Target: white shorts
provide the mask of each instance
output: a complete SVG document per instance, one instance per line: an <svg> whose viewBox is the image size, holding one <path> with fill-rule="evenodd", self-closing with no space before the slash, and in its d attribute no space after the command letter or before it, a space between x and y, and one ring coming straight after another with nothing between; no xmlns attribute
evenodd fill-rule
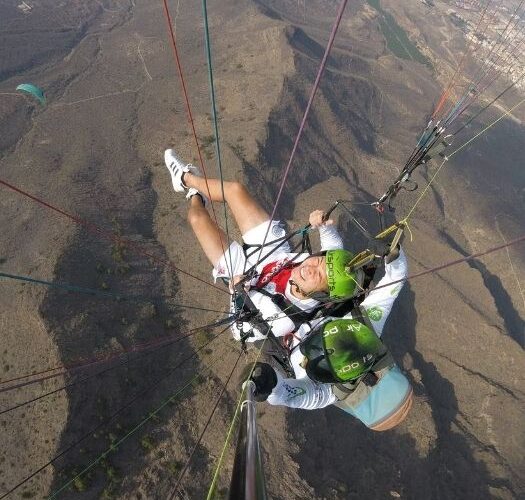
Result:
<svg viewBox="0 0 525 500"><path fill-rule="evenodd" d="M263 258L260 263L265 262L264 256L277 247L286 233L279 220L271 220L260 224L246 232L243 236L244 243L250 245L252 244L257 245L263 243L265 236L268 231L265 244L261 252L256 246L247 250L248 258L246 255L242 246L238 242L234 241L220 259L218 263L213 270L213 276L216 281L219 278L230 278L233 276L243 275L247 270L258 262L259 257ZM278 260L280 254L292 252L290 246L287 241L279 247L277 251L271 254L268 258L269 261Z"/></svg>

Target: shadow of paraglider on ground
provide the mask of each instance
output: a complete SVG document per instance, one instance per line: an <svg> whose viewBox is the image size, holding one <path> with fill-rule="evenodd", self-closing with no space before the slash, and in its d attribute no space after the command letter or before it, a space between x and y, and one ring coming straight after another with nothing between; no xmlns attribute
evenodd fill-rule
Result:
<svg viewBox="0 0 525 500"><path fill-rule="evenodd" d="M399 364L406 352L412 357L413 368L420 373L421 381L412 380L417 400L408 418L412 432L407 432L408 424L404 423L397 429L383 433L376 433L365 428L361 423L334 407L315 411L288 411L288 426L290 434L301 450L294 457L300 467L300 474L314 490L316 498L366 498L371 499L398 498L488 498L491 494L488 486L493 482L484 463L475 459L468 437L453 429L453 424L458 414L458 403L453 384L442 375L433 363L427 361L415 348L417 314L414 307L414 295L409 285L405 285L389 319L383 337ZM430 406L431 420L421 408L424 403ZM502 484L499 479L497 486L512 489L511 484Z"/></svg>

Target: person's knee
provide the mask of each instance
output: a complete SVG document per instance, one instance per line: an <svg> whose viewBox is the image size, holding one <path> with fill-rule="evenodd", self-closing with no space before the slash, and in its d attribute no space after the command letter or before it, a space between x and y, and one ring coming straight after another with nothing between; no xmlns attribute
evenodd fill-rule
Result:
<svg viewBox="0 0 525 500"><path fill-rule="evenodd" d="M203 207L191 206L188 211L187 219L192 228L196 228L205 218L209 218L209 214L207 210Z"/></svg>
<svg viewBox="0 0 525 500"><path fill-rule="evenodd" d="M229 196L238 199L243 199L247 197L251 196L247 189L246 188L243 184L237 181L231 181L233 182L229 182L228 191Z"/></svg>

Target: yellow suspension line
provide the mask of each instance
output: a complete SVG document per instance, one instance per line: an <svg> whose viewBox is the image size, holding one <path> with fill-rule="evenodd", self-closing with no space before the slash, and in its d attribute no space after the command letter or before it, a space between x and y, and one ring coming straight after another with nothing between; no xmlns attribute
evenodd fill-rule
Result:
<svg viewBox="0 0 525 500"><path fill-rule="evenodd" d="M449 155L445 157L443 161L434 174L431 179L406 216L400 223L407 224L408 220L423 197L426 193L444 165L451 157L462 150L471 143L484 133L495 125L501 120L505 117L509 115L512 111L525 102L525 98L524 98L494 121L487 126L482 130L462 145L455 150Z"/></svg>

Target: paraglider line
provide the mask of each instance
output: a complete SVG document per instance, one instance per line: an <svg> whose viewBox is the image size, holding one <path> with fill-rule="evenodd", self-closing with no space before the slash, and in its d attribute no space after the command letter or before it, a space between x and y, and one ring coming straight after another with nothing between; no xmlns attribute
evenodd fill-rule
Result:
<svg viewBox="0 0 525 500"><path fill-rule="evenodd" d="M106 426L116 418L122 412L132 406L132 404L145 395L150 393L152 389L158 388L160 383L165 380L179 369L183 365L188 361L193 358L201 351L226 331L228 326L218 334L198 348L193 354L187 357L164 375L150 384L144 389L139 392L123 406L118 409L105 420L84 434L77 440L69 445L45 464L25 478L0 497L0 500L6 497L28 481L57 460L78 446L82 442L100 429ZM200 374L197 374L189 383L193 382ZM218 360L206 368L210 369Z"/></svg>
<svg viewBox="0 0 525 500"><path fill-rule="evenodd" d="M419 272L402 279L396 280L374 288L374 290L377 290L393 284L402 283L432 273L445 269L464 262L467 262L473 259L478 258L514 245L519 243L525 241L525 234L506 243L481 252L475 253L459 259Z"/></svg>
<svg viewBox="0 0 525 500"><path fill-rule="evenodd" d="M53 371L62 370L60 373L53 374L24 382L11 386L0 388L0 393L6 392L63 375L69 372L104 363L110 362L126 354L140 353L149 349L171 344L180 340L191 336L200 330L222 325L231 321L231 317L209 324L194 328L184 333L181 338L179 334L165 337L161 337L145 343L135 345L111 354L102 358L93 358L83 362L51 368L46 370L28 375L18 377L13 379L2 381L1 384L6 384L10 382L45 374Z"/></svg>
<svg viewBox="0 0 525 500"><path fill-rule="evenodd" d="M524 236L515 240L509 241L506 245L502 245L485 251L481 253L471 255L457 261L446 263L437 268L428 270L422 273L419 273L397 281L378 286L370 290L371 291L385 287L395 283L399 283L409 281L414 278L434 272L441 269L455 265L467 260L485 255L519 243L525 239L525 234ZM285 312L272 317L272 322L287 317L310 312L316 309L318 307L316 306L295 313L285 314ZM355 295L357 298L365 294L361 292Z"/></svg>
<svg viewBox="0 0 525 500"><path fill-rule="evenodd" d="M524 291L521 285L521 283L517 274L512 260L510 254L508 247L506 247L506 252L507 256L510 266L511 271L516 281L519 292L523 302L523 308L525 311L525 296ZM498 218L499 214L494 217L495 223L496 228L504 243L507 243L507 241L499 226Z"/></svg>
<svg viewBox="0 0 525 500"><path fill-rule="evenodd" d="M221 153L219 136L215 90L213 72L211 50L211 44L209 30L207 8L207 4L206 0L202 0L202 5L204 24L206 54L210 92L211 103L215 141L217 163L217 167L219 174L221 186L222 200L226 200L224 189L224 184ZM228 248L230 247L229 217L228 216L227 203L223 203L223 211L225 222L225 230L227 238ZM225 259L230 276L232 275L233 265L231 252L228 251L229 259ZM223 246L223 255L225 253ZM222 246L222 239L220 239Z"/></svg>
<svg viewBox="0 0 525 500"><path fill-rule="evenodd" d="M148 416L141 421L119 440L112 445L98 457L71 479L50 495L49 499L57 498L57 495L70 485L78 478L84 475L119 446L128 438L136 432L152 419L163 409L169 404L177 400L180 394L190 387L192 387L194 383L201 375L200 372L193 377L180 389L174 394L163 401L161 405L149 413ZM221 356L217 362L224 360Z"/></svg>
<svg viewBox="0 0 525 500"><path fill-rule="evenodd" d="M445 90L443 92L433 113L432 112L431 120L435 119L438 113L448 97L449 94L453 87L455 80L457 76L461 71L468 55L472 52L472 45L469 45L468 49L463 55L458 66ZM474 34L478 31L482 21L484 17L491 2L491 0L489 0L485 6L483 10L477 25L474 30Z"/></svg>
<svg viewBox="0 0 525 500"><path fill-rule="evenodd" d="M445 164L450 158L462 150L479 137L495 125L505 117L511 114L512 111L525 102L525 97L498 118L488 125L475 135L455 150L449 155L445 157L443 161L438 168L410 210L405 218L406 221L412 214L419 203L422 199Z"/></svg>
<svg viewBox="0 0 525 500"><path fill-rule="evenodd" d="M36 202L41 205L54 211L66 217L84 227L90 232L101 236L106 239L125 246L133 250L137 253L158 262L211 287L224 293L228 293L227 291L190 273L179 268L173 264L167 259L163 259L156 256L145 250L132 241L121 237L114 233L103 229L95 224L54 206L39 198L5 181L0 179L0 184Z"/></svg>
<svg viewBox="0 0 525 500"><path fill-rule="evenodd" d="M174 344L180 341L190 337L201 329L197 329L188 334L170 341L152 346L154 350L147 352L139 351L138 356L132 360L128 358L115 366L111 366L101 371L83 378L70 383L29 400L22 402L10 407L0 410L0 415L10 412L28 404L38 401L48 396L77 385L116 369L129 365L129 363L150 355L155 353L157 349ZM3 393L15 388L12 386L0 390ZM39 380L33 380L28 383L19 385L28 385L36 382ZM64 374L64 375L68 372L64 372L51 376L54 377ZM45 379L52 378L50 377L45 377ZM221 322L221 326L225 323Z"/></svg>
<svg viewBox="0 0 525 500"><path fill-rule="evenodd" d="M487 104L476 113L464 124L453 134L454 136L460 133L464 129L466 128L487 109L493 105L497 101L505 94L520 82L525 76L525 70L519 78L509 85Z"/></svg>
<svg viewBox="0 0 525 500"><path fill-rule="evenodd" d="M189 99L181 63L173 30L173 25L167 0L163 0L164 12L168 28L168 31L176 65L185 101L188 120L192 131L196 147L200 165L201 165L206 185L206 189L207 193L203 193L209 198L214 221L215 219L217 233L224 254L226 253L220 233L220 231L214 203L210 194L210 192L207 173L195 127L195 125ZM178 8L177 10L177 17L178 15Z"/></svg>
<svg viewBox="0 0 525 500"><path fill-rule="evenodd" d="M178 491L180 485L184 476L195 453L198 448L203 437L221 400L240 360L243 352L240 352L232 369L228 378L224 384L222 389L211 412L207 421L198 439L191 452L189 457L184 466L180 474L176 484L173 491L169 497L169 500L173 500Z"/></svg>
<svg viewBox="0 0 525 500"><path fill-rule="evenodd" d="M278 193L270 218L270 221L274 219L275 213L281 197L294 157L308 116L322 76L341 20L348 0L342 0L340 4L334 24L321 62L317 74L299 129L293 147L288 163L285 169ZM270 226L268 225L259 256L259 261L262 253L262 249L266 241L269 232Z"/></svg>
<svg viewBox="0 0 525 500"><path fill-rule="evenodd" d="M52 282L28 277L28 276L17 275L0 272L0 278L4 278L46 286L65 290L69 292L74 292L114 299L118 301L130 301L156 303L172 299L172 297L168 296L151 297L135 295L137 296L108 292L65 283ZM184 304L176 303L169 303L168 305L174 308L182 308L224 314L228 314L228 311L223 311Z"/></svg>

